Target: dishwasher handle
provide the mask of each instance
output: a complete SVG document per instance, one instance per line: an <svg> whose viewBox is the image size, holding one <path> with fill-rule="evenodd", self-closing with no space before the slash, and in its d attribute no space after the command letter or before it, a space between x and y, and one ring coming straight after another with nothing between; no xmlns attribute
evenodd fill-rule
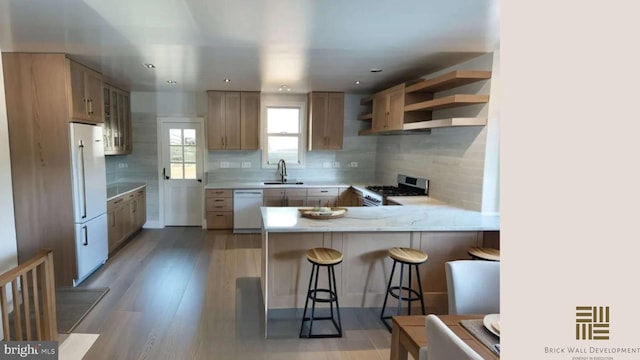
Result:
<svg viewBox="0 0 640 360"><path fill-rule="evenodd" d="M240 195L243 196L252 196L250 195L262 196L263 194L262 190L235 190L234 192L234 196Z"/></svg>

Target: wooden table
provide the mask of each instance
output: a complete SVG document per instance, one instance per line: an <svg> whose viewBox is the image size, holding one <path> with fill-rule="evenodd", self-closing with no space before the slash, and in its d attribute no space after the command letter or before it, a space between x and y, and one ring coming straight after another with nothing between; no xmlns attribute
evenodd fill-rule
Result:
<svg viewBox="0 0 640 360"><path fill-rule="evenodd" d="M419 349L427 344L425 325L425 316L419 315L415 316L393 316L392 325L391 354L391 360L406 360L409 352L415 360L419 359ZM439 318L457 335L475 351L485 359L490 359L495 360L499 359L498 355L479 341L460 324L460 320L475 319L482 319L485 315L438 315Z"/></svg>

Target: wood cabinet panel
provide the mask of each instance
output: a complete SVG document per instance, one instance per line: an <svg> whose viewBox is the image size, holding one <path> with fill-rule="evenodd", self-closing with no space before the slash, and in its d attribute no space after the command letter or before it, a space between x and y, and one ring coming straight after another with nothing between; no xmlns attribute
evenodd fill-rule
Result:
<svg viewBox="0 0 640 360"><path fill-rule="evenodd" d="M290 234L276 234L278 239L269 242L268 251L269 262L267 264L269 277L268 302L270 308L304 307L311 269L311 265L306 258L307 251L313 247L324 247L323 234L319 233L292 233ZM318 287L326 287L326 275L324 267L319 278ZM341 271L341 265L335 266L336 278L339 278ZM339 302L342 306L342 297ZM339 297L342 295L339 289Z"/></svg>
<svg viewBox="0 0 640 360"><path fill-rule="evenodd" d="M225 149L224 137L226 132L225 125L225 96L224 92L220 92L208 91L207 133L208 141L208 150L214 150Z"/></svg>
<svg viewBox="0 0 640 360"><path fill-rule="evenodd" d="M344 123L344 93L332 92L313 92L308 95L309 116L308 150L337 150L342 149L343 145Z"/></svg>
<svg viewBox="0 0 640 360"><path fill-rule="evenodd" d="M229 229L233 227L233 189L207 189L205 192L207 229Z"/></svg>
<svg viewBox="0 0 640 360"><path fill-rule="evenodd" d="M238 92L208 91L207 137L209 150L222 150L259 149L259 129L260 97L259 92Z"/></svg>
<svg viewBox="0 0 640 360"><path fill-rule="evenodd" d="M68 92L68 98L69 110L71 117L80 120L93 123L104 123L104 107L102 75L101 74L70 59L66 59L67 76L69 87Z"/></svg>
<svg viewBox="0 0 640 360"><path fill-rule="evenodd" d="M240 123L241 127L240 131L241 141L240 148L244 150L256 150L260 149L260 99L260 92L241 92L241 106Z"/></svg>
<svg viewBox="0 0 640 360"><path fill-rule="evenodd" d="M146 187L141 189L123 194L107 202L108 222L108 245L109 253L112 254L136 233L141 229L146 222Z"/></svg>
<svg viewBox="0 0 640 360"><path fill-rule="evenodd" d="M224 212L212 211L207 213L207 229L229 229L233 227L233 212Z"/></svg>
<svg viewBox="0 0 640 360"><path fill-rule="evenodd" d="M337 197L335 196L307 196L306 202L306 206L331 207L335 207L337 202Z"/></svg>
<svg viewBox="0 0 640 360"><path fill-rule="evenodd" d="M240 150L240 132L241 128L240 123L241 105L241 97L239 92L225 92L225 149L230 150Z"/></svg>
<svg viewBox="0 0 640 360"><path fill-rule="evenodd" d="M69 124L70 118L68 75L65 54L2 53L4 81L13 190L18 262L22 263L32 258L42 248L53 249L55 281L58 286L72 286L76 271L75 238L71 184L71 169L69 149Z"/></svg>
<svg viewBox="0 0 640 360"><path fill-rule="evenodd" d="M219 198L232 198L233 194L233 190L229 189L207 189L205 193L207 198L212 198L210 197Z"/></svg>
<svg viewBox="0 0 640 360"><path fill-rule="evenodd" d="M206 198L206 211L233 211L233 202L232 198Z"/></svg>

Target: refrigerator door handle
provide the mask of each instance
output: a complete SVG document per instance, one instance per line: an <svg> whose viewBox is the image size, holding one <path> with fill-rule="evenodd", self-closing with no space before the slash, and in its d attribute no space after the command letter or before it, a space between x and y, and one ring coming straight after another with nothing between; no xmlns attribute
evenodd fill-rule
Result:
<svg viewBox="0 0 640 360"><path fill-rule="evenodd" d="M83 219L87 217L87 209L86 186L86 176L85 171L84 148L84 140L79 140L80 160L81 171L82 193L82 202L83 206L82 213L82 217Z"/></svg>
<svg viewBox="0 0 640 360"><path fill-rule="evenodd" d="M88 228L85 224L82 229L83 229L84 236L82 244L84 245L82 246L88 246Z"/></svg>

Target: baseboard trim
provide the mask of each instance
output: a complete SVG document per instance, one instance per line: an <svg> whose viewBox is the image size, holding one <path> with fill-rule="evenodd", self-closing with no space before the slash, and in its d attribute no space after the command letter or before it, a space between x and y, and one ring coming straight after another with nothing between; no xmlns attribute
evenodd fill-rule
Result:
<svg viewBox="0 0 640 360"><path fill-rule="evenodd" d="M143 228L146 229L160 229L164 228L164 225L159 222L161 221L157 221L157 220L155 221L148 221L144 224Z"/></svg>

